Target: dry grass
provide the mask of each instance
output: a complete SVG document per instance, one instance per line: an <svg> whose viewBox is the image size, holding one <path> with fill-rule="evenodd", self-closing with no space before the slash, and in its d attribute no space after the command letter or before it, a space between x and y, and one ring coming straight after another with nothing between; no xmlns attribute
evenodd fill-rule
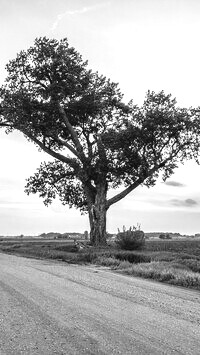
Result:
<svg viewBox="0 0 200 355"><path fill-rule="evenodd" d="M95 263L101 265L105 266L110 267L113 269L126 269L132 266L132 262L131 264L130 262L125 260L121 261L113 256L108 257L104 256L100 256L96 258Z"/></svg>
<svg viewBox="0 0 200 355"><path fill-rule="evenodd" d="M126 274L149 278L163 282L167 282L171 284L187 287L193 288L200 289L200 274L195 272L190 271L172 266L171 266L166 262L153 261L150 263L143 263L132 266L124 270Z"/></svg>

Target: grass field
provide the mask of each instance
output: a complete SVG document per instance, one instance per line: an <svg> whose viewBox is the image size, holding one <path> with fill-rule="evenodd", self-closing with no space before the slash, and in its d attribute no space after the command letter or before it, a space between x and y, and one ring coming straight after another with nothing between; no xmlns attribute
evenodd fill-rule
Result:
<svg viewBox="0 0 200 355"><path fill-rule="evenodd" d="M24 256L51 259L56 259L71 263L90 263L107 266L114 270L131 275L154 279L163 282L186 287L200 289L200 240L147 240L144 249L139 251L121 251L112 246L106 249L97 249L91 248L78 251L73 242L68 241L32 240L28 241L10 240L10 241L0 241L0 251Z"/></svg>

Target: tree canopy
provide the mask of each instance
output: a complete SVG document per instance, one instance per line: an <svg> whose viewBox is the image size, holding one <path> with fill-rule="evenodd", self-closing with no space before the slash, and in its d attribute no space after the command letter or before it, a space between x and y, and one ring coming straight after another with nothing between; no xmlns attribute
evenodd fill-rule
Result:
<svg viewBox="0 0 200 355"><path fill-rule="evenodd" d="M94 244L105 243L106 223L106 212L111 205L119 201L141 184L153 187L160 173L166 180L173 172L179 162L193 158L198 162L199 150L199 108L189 109L177 107L176 100L162 91L158 93L148 91L143 105L140 107L130 102L126 105L117 84L88 69L88 63L83 61L80 55L74 48L69 46L67 39L59 41L54 39L40 38L26 51L22 51L18 54L16 59L10 61L7 66L8 75L0 91L1 108L0 113L0 126L6 127L7 133L17 130L21 131L27 139L31 141L55 159L54 161L42 163L35 175L28 179L26 187L26 193L39 193L47 206L58 195L63 204L76 207L89 214L91 229L91 238ZM122 192L117 192L115 196L108 200L107 193L109 188L114 189L123 186Z"/></svg>

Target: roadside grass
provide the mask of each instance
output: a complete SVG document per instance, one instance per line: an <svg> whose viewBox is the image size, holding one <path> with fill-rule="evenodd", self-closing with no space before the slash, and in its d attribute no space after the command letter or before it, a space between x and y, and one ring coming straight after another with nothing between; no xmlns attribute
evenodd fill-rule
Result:
<svg viewBox="0 0 200 355"><path fill-rule="evenodd" d="M104 266L125 274L130 275L153 279L158 281L191 288L200 289L200 240L192 240L146 241L145 247L141 250L133 251L126 251L120 250L113 246L106 248L89 248L78 251L77 248L72 241L18 241L4 241L0 242L0 251L7 253L42 259L55 259L70 263L86 264L90 263Z"/></svg>
<svg viewBox="0 0 200 355"><path fill-rule="evenodd" d="M153 261L149 263L143 263L135 265L132 265L124 270L126 274L131 275L148 278L163 282L166 282L171 284L185 287L192 288L200 289L200 273L195 272L187 270L179 265L177 266L170 265L166 262Z"/></svg>

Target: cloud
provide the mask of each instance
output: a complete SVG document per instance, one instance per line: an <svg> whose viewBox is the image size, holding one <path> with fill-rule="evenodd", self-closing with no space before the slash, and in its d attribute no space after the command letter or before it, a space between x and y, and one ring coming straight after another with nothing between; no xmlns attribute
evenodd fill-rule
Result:
<svg viewBox="0 0 200 355"><path fill-rule="evenodd" d="M165 185L169 186L178 187L184 187L185 185L181 183L174 181L168 181L164 183L166 184Z"/></svg>
<svg viewBox="0 0 200 355"><path fill-rule="evenodd" d="M80 8L82 9L73 10L69 10L63 13L58 15L55 22L53 24L51 30L53 32L55 31L59 23L64 17L69 16L73 16L77 14L81 14L89 12L106 6L110 4L110 2L106 2L104 3L100 3L93 6L86 7Z"/></svg>
<svg viewBox="0 0 200 355"><path fill-rule="evenodd" d="M173 206L184 207L193 207L199 204L198 203L198 202L193 199L189 199L191 198L183 200L175 199L170 200L170 202Z"/></svg>
<svg viewBox="0 0 200 355"><path fill-rule="evenodd" d="M197 201L196 201L192 199L186 199L185 202L187 206L193 206L198 204Z"/></svg>

